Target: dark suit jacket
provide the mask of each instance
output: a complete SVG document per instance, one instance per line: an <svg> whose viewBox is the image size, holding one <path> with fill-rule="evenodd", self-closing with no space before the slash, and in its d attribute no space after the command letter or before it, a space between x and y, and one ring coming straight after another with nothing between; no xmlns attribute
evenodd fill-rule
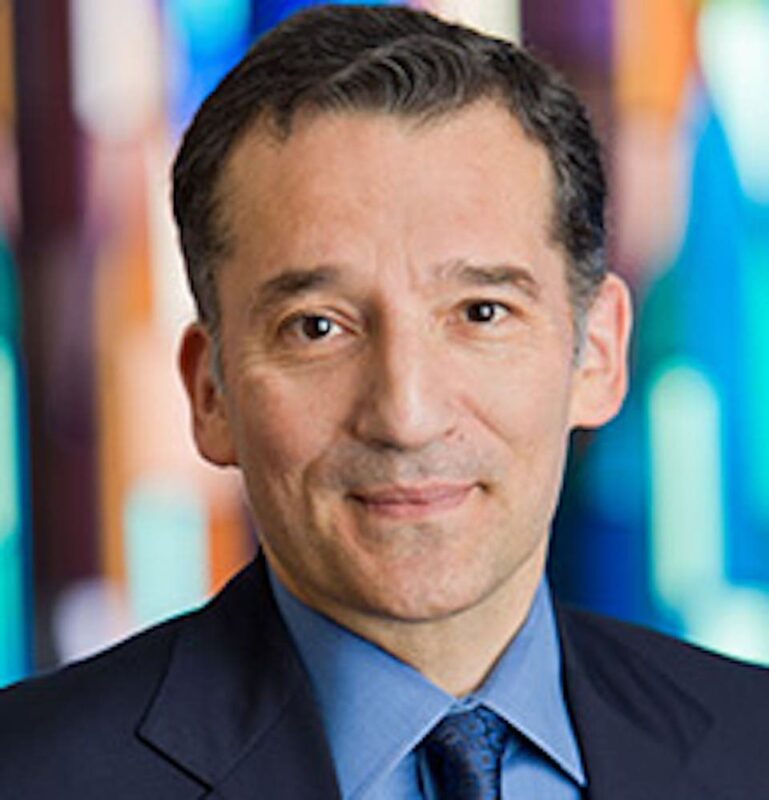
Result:
<svg viewBox="0 0 769 800"><path fill-rule="evenodd" d="M310 685L272 599L262 562L258 559L202 610L161 625L91 659L0 693L0 798L31 800L170 800L213 799L328 800L338 797L334 771ZM585 761L593 800L769 800L769 672L711 655L653 633L581 613L558 610L568 699Z"/></svg>

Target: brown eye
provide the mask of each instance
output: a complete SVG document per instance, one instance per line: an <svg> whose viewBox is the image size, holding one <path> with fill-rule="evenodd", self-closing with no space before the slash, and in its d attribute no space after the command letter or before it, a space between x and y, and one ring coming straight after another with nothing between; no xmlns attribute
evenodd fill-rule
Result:
<svg viewBox="0 0 769 800"><path fill-rule="evenodd" d="M327 337L332 334L335 328L335 323L327 317L319 315L309 315L301 318L298 324L302 336L308 340L319 340Z"/></svg>
<svg viewBox="0 0 769 800"><path fill-rule="evenodd" d="M492 301L478 301L466 305L465 314L468 321L474 323L488 323L496 321L507 313L508 309L500 303Z"/></svg>

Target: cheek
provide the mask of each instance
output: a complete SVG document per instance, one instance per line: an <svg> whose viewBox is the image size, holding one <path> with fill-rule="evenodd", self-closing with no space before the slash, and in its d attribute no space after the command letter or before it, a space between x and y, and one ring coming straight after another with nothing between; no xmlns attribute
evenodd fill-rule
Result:
<svg viewBox="0 0 769 800"><path fill-rule="evenodd" d="M568 442L568 386L556 381L542 382L508 380L498 382L495 390L475 393L474 417L480 429L474 438L485 441L485 451L494 467L492 489L502 516L500 526L506 530L514 519L517 548L538 541L549 526L554 513L562 481Z"/></svg>
<svg viewBox="0 0 769 800"><path fill-rule="evenodd" d="M337 394L306 382L265 375L259 375L241 380L232 414L235 421L237 446L245 464L253 471L267 474L281 480L293 480L319 458L331 443L338 425Z"/></svg>
<svg viewBox="0 0 769 800"><path fill-rule="evenodd" d="M519 454L531 447L535 451L547 447L547 443L565 439L568 429L571 387L571 371L567 366L562 370L554 369L553 363L511 361L494 365L494 369L475 373L464 387L465 405L471 408L472 414L498 440L516 449Z"/></svg>

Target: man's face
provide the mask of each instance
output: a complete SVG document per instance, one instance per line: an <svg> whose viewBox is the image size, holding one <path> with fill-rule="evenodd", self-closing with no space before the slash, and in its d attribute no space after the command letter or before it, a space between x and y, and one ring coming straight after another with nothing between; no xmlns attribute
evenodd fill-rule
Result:
<svg viewBox="0 0 769 800"><path fill-rule="evenodd" d="M189 333L181 361L193 400L198 447L213 462L238 464L242 470L263 546L273 568L298 596L335 617L349 612L392 620L436 620L479 605L498 592L514 592L516 581L540 576L549 528L559 491L569 431L576 424L598 424L615 412L623 390L623 374L609 393L596 388L597 375L607 373L607 350L625 348L620 329L606 333L616 309L605 310L596 335L588 325L584 359L577 364L563 253L550 240L553 190L551 170L545 150L527 138L510 114L488 102L426 125L375 113L328 114L300 122L285 144L255 132L239 145L228 166L222 195L233 251L219 272L223 385L218 389L210 378L210 343L199 326Z"/></svg>

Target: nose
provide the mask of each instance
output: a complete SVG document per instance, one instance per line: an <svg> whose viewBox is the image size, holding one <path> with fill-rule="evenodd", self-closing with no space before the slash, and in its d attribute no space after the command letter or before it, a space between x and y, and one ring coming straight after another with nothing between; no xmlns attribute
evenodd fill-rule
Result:
<svg viewBox="0 0 769 800"><path fill-rule="evenodd" d="M456 415L451 388L451 371L442 357L440 343L432 340L428 332L419 329L418 325L402 322L388 327L373 337L361 370L360 392L353 416L352 426L354 435L371 446L402 451L419 450L438 440L449 436L456 428Z"/></svg>

